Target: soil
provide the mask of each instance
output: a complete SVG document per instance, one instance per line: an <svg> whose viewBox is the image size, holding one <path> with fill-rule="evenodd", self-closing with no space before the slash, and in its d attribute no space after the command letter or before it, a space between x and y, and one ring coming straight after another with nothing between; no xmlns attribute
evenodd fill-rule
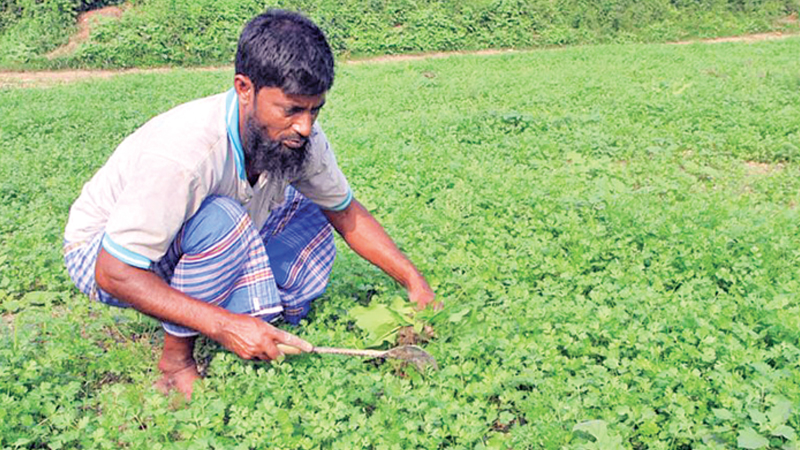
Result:
<svg viewBox="0 0 800 450"><path fill-rule="evenodd" d="M776 172L779 172L783 170L785 166L783 163L779 163L771 164L761 162L751 161L747 161L743 164L745 164L747 174L752 176L765 175L770 175Z"/></svg>
<svg viewBox="0 0 800 450"><path fill-rule="evenodd" d="M102 79L108 79L118 75L149 73L166 73L175 70L175 68L165 67L160 68L107 70L102 69L92 70L68 70L46 71L27 71L23 72L13 71L0 71L0 88L7 87L46 87L54 85L65 84L86 80L87 78ZM211 71L227 69L230 67L204 67L200 68L184 69L190 71Z"/></svg>
<svg viewBox="0 0 800 450"><path fill-rule="evenodd" d="M739 36L721 37L700 40L699 42L708 43L745 42L755 42L769 40L778 40L793 36L797 36L797 33L787 33L779 31L774 32L762 33ZM697 41L688 40L690 41L683 41L673 42L674 45L686 45L696 43Z"/></svg>

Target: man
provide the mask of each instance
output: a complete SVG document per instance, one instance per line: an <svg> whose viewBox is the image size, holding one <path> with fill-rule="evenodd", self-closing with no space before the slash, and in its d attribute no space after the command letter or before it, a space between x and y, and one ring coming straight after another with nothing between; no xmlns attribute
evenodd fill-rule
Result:
<svg viewBox="0 0 800 450"><path fill-rule="evenodd" d="M65 261L71 277L79 289L94 299L114 306L131 307L162 321L166 334L159 368L163 376L156 385L164 392L174 388L191 398L192 383L199 377L192 354L196 334L206 335L244 359L273 359L282 355L278 343L309 352L313 345L269 324L280 318L295 325L309 312L310 302L324 292L335 253L331 224L354 251L386 272L406 288L410 299L422 308L434 301L434 293L418 270L399 250L378 223L354 197L321 129L315 122L333 82L333 55L321 29L299 14L272 9L248 22L239 40L233 90L188 103L155 117L123 141L107 162L84 187L71 209L65 232Z"/></svg>

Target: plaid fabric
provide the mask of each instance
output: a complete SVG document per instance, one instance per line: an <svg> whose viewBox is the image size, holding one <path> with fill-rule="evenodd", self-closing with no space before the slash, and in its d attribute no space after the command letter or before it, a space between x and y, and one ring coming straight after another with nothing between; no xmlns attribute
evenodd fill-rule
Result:
<svg viewBox="0 0 800 450"><path fill-rule="evenodd" d="M259 234L244 209L234 200L224 197L208 197L198 212L184 225L165 256L151 266L151 270L175 288L197 299L223 307L229 311L252 315L271 322L282 316L288 323L297 324L310 310L311 301L324 293L335 256L335 248L331 227L318 208L290 186L286 192L286 201L272 213ZM99 234L89 243L65 243L65 260L69 274L77 287L91 298L113 306L130 307L97 287L94 277L94 268L103 233ZM168 333L178 336L190 336L198 334L193 330L164 321L163 326Z"/></svg>
<svg viewBox="0 0 800 450"><path fill-rule="evenodd" d="M261 237L265 243L272 270L280 292L281 302L284 308L283 319L295 326L309 312L311 300L323 294L327 286L336 253L332 228L317 206L311 202L290 186L286 191L286 199L280 208L273 212L262 228Z"/></svg>

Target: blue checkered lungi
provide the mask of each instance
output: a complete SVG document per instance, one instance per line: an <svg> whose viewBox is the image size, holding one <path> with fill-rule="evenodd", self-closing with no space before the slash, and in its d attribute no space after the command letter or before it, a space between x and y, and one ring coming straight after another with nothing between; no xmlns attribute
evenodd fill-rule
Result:
<svg viewBox="0 0 800 450"><path fill-rule="evenodd" d="M229 311L259 317L269 322L281 318L294 325L308 314L312 300L322 295L326 289L335 256L335 249L332 228L317 206L289 185L284 203L272 212L261 230L256 230L244 208L232 198L213 196L206 199L196 214L185 223L162 259L153 263L150 270L177 289L196 299L223 307ZM68 272L79 290L95 300L118 307L130 306L100 289L95 282L95 264L103 236L101 231L92 241L81 243L64 242L65 260ZM170 334L183 337L198 335L196 331L163 321L164 330Z"/></svg>

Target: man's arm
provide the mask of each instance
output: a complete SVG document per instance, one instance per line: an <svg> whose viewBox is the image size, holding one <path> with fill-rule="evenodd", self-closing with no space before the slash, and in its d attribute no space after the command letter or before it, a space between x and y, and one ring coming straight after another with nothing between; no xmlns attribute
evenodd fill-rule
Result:
<svg viewBox="0 0 800 450"><path fill-rule="evenodd" d="M171 287L155 274L123 263L101 249L97 259L95 273L98 286L116 298L131 304L134 308L147 315L193 329L217 341L225 347L245 359L275 359L283 353L276 347L276 343L283 343L310 352L314 347L300 338L277 328L259 319L245 315L232 313L220 307L197 300Z"/></svg>
<svg viewBox="0 0 800 450"><path fill-rule="evenodd" d="M407 289L410 300L417 303L419 308L423 308L434 301L435 295L425 279L412 263L398 248L375 218L354 198L345 210L339 211L322 210L333 226L355 252L384 271Z"/></svg>

